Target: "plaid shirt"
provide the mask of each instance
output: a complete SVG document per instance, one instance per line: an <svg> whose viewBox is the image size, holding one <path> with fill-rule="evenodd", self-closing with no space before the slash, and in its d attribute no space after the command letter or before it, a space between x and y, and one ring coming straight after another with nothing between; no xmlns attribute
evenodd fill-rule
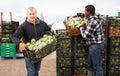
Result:
<svg viewBox="0 0 120 76"><path fill-rule="evenodd" d="M104 40L104 34L102 30L102 27L100 19L96 16L90 16L88 19L88 25L86 27L82 26L84 27L80 27L80 29L82 37L86 39L87 41L88 46L89 45L93 44L102 43Z"/></svg>

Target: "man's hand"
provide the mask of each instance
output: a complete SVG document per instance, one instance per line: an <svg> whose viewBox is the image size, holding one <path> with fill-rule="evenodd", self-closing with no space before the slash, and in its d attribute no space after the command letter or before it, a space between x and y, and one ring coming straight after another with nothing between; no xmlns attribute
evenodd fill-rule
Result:
<svg viewBox="0 0 120 76"><path fill-rule="evenodd" d="M83 27L86 27L88 24L88 20L84 19L81 23L81 24L74 25L78 28Z"/></svg>
<svg viewBox="0 0 120 76"><path fill-rule="evenodd" d="M26 44L22 43L19 44L19 49L21 49L23 51L27 50L26 49Z"/></svg>
<svg viewBox="0 0 120 76"><path fill-rule="evenodd" d="M54 33L54 30L52 29L51 28L51 32Z"/></svg>
<svg viewBox="0 0 120 76"><path fill-rule="evenodd" d="M82 26L86 26L88 24L88 20L86 19L84 19L81 24Z"/></svg>

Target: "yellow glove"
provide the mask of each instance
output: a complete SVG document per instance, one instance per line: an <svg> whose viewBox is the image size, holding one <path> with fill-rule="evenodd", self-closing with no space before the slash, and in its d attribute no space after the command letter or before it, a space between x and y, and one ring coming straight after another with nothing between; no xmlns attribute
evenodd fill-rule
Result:
<svg viewBox="0 0 120 76"><path fill-rule="evenodd" d="M19 44L19 49L21 49L23 51L27 50L26 49L26 44L22 43Z"/></svg>

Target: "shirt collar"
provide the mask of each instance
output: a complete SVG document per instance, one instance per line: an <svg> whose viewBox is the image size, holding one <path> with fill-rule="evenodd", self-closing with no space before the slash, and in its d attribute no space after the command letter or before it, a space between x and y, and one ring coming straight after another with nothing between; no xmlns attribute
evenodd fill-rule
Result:
<svg viewBox="0 0 120 76"><path fill-rule="evenodd" d="M40 24L40 20L37 16L35 23L36 24ZM26 17L26 21L30 23L31 23L27 18ZM33 24L34 23L32 23L32 24Z"/></svg>
<svg viewBox="0 0 120 76"><path fill-rule="evenodd" d="M94 17L95 17L95 15L91 15L88 19L89 20Z"/></svg>

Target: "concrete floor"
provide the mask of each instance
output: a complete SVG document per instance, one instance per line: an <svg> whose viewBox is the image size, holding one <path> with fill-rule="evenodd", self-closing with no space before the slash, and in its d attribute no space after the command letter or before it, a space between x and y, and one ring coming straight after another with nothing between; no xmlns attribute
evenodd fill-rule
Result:
<svg viewBox="0 0 120 76"><path fill-rule="evenodd" d="M11 60L0 60L0 76L27 76L26 73L27 75L26 71L24 59L19 59L15 60L9 59ZM41 69L39 73L39 76L56 76L56 54L54 51L53 53L49 55L44 58L43 58L41 66Z"/></svg>

